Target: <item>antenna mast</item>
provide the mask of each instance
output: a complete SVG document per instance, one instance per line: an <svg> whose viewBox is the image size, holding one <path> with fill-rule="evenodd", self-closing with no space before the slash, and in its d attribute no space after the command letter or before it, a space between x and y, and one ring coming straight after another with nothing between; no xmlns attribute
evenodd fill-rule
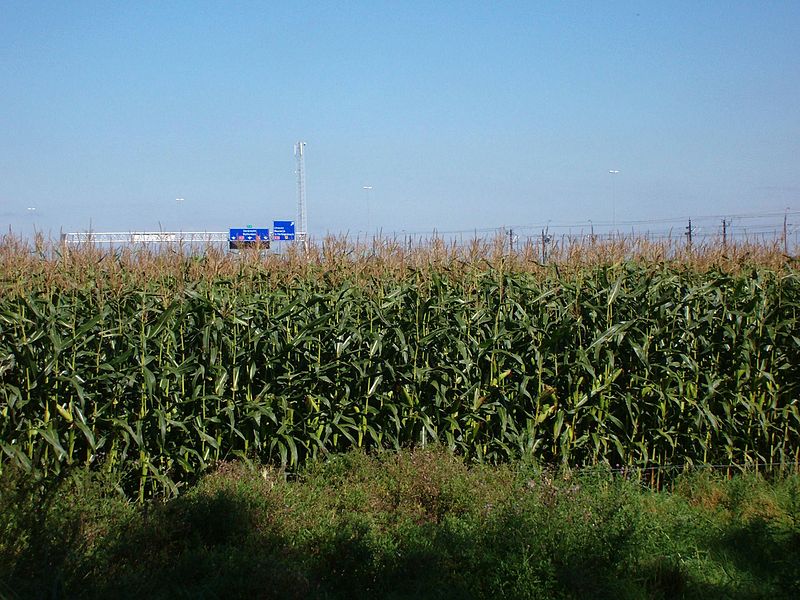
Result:
<svg viewBox="0 0 800 600"><path fill-rule="evenodd" d="M300 141L295 144L295 153L297 164L297 168L296 172L297 176L298 218L299 231L297 233L297 239L307 244L307 229L305 172L304 155L305 142Z"/></svg>

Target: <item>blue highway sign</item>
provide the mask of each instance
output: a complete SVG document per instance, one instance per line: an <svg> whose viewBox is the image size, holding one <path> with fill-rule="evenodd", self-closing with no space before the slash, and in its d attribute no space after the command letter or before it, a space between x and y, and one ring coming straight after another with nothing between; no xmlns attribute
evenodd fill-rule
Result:
<svg viewBox="0 0 800 600"><path fill-rule="evenodd" d="M231 228L229 231L229 248L234 249L251 248L256 246L269 247L270 235L268 228Z"/></svg>
<svg viewBox="0 0 800 600"><path fill-rule="evenodd" d="M294 221L273 221L273 240L283 241L284 240L295 240L295 225Z"/></svg>

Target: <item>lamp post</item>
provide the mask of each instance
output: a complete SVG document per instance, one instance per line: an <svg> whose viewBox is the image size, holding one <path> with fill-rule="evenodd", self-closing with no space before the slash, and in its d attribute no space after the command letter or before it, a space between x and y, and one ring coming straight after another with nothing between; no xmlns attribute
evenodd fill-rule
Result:
<svg viewBox="0 0 800 600"><path fill-rule="evenodd" d="M30 216L30 221L32 225L34 236L37 232L36 227L36 207L27 207L26 213Z"/></svg>
<svg viewBox="0 0 800 600"><path fill-rule="evenodd" d="M176 200L177 216L178 223L177 223L179 231L182 231L181 216L182 212L181 207L185 199L182 197L174 199Z"/></svg>
<svg viewBox="0 0 800 600"><path fill-rule="evenodd" d="M615 197L615 189L616 185L615 182L616 176L621 172L618 170L609 170L609 174L611 174L612 178L612 231L613 234L616 229L616 220Z"/></svg>
<svg viewBox="0 0 800 600"><path fill-rule="evenodd" d="M370 232L370 201L371 191L373 188L373 186L363 186L362 189L366 191L367 197L367 234L371 233Z"/></svg>

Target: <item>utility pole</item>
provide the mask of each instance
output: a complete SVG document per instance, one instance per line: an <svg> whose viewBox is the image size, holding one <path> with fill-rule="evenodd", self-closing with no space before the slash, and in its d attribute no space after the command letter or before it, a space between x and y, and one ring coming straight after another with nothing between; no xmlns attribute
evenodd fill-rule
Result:
<svg viewBox="0 0 800 600"><path fill-rule="evenodd" d="M723 218L722 222L722 226L723 248L726 249L727 247L727 226L726 219Z"/></svg>
<svg viewBox="0 0 800 600"><path fill-rule="evenodd" d="M784 253L787 257L789 255L788 250L787 226L788 207L784 214L783 227L783 235L784 249Z"/></svg>
<svg viewBox="0 0 800 600"><path fill-rule="evenodd" d="M542 249L542 263L546 265L546 235L544 229L542 231L541 243Z"/></svg>
<svg viewBox="0 0 800 600"><path fill-rule="evenodd" d="M298 215L299 230L297 233L297 239L303 242L304 249L308 249L307 230L306 197L305 168L304 155L305 142L300 141L295 144L295 155L297 164L297 168L296 172L297 176Z"/></svg>
<svg viewBox="0 0 800 600"><path fill-rule="evenodd" d="M553 240L549 234L549 229L543 229L542 232L541 242L542 248L542 263L545 264L547 263L547 245Z"/></svg>
<svg viewBox="0 0 800 600"><path fill-rule="evenodd" d="M688 240L688 244L690 251L692 247L692 232L693 232L691 219L689 219L687 228L686 229L686 233Z"/></svg>

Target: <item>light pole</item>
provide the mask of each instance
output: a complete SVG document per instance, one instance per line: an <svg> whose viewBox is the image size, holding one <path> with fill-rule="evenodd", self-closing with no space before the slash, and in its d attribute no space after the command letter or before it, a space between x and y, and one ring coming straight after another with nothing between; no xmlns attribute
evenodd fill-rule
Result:
<svg viewBox="0 0 800 600"><path fill-rule="evenodd" d="M616 176L621 172L618 170L609 170L609 174L611 174L612 178L612 230L616 230L616 220L615 197L615 189L616 185L615 182ZM614 233L614 231L611 232Z"/></svg>
<svg viewBox="0 0 800 600"><path fill-rule="evenodd" d="M366 192L367 196L367 234L371 233L370 232L370 197L373 186L363 186L363 188Z"/></svg>
<svg viewBox="0 0 800 600"><path fill-rule="evenodd" d="M178 223L177 223L179 232L180 231L182 231L181 216L182 210L181 212L181 207L185 199L182 197L179 198L176 198L177 216Z"/></svg>
<svg viewBox="0 0 800 600"><path fill-rule="evenodd" d="M30 221L32 224L34 235L37 233L36 226L36 207L27 207L27 213L30 217Z"/></svg>

